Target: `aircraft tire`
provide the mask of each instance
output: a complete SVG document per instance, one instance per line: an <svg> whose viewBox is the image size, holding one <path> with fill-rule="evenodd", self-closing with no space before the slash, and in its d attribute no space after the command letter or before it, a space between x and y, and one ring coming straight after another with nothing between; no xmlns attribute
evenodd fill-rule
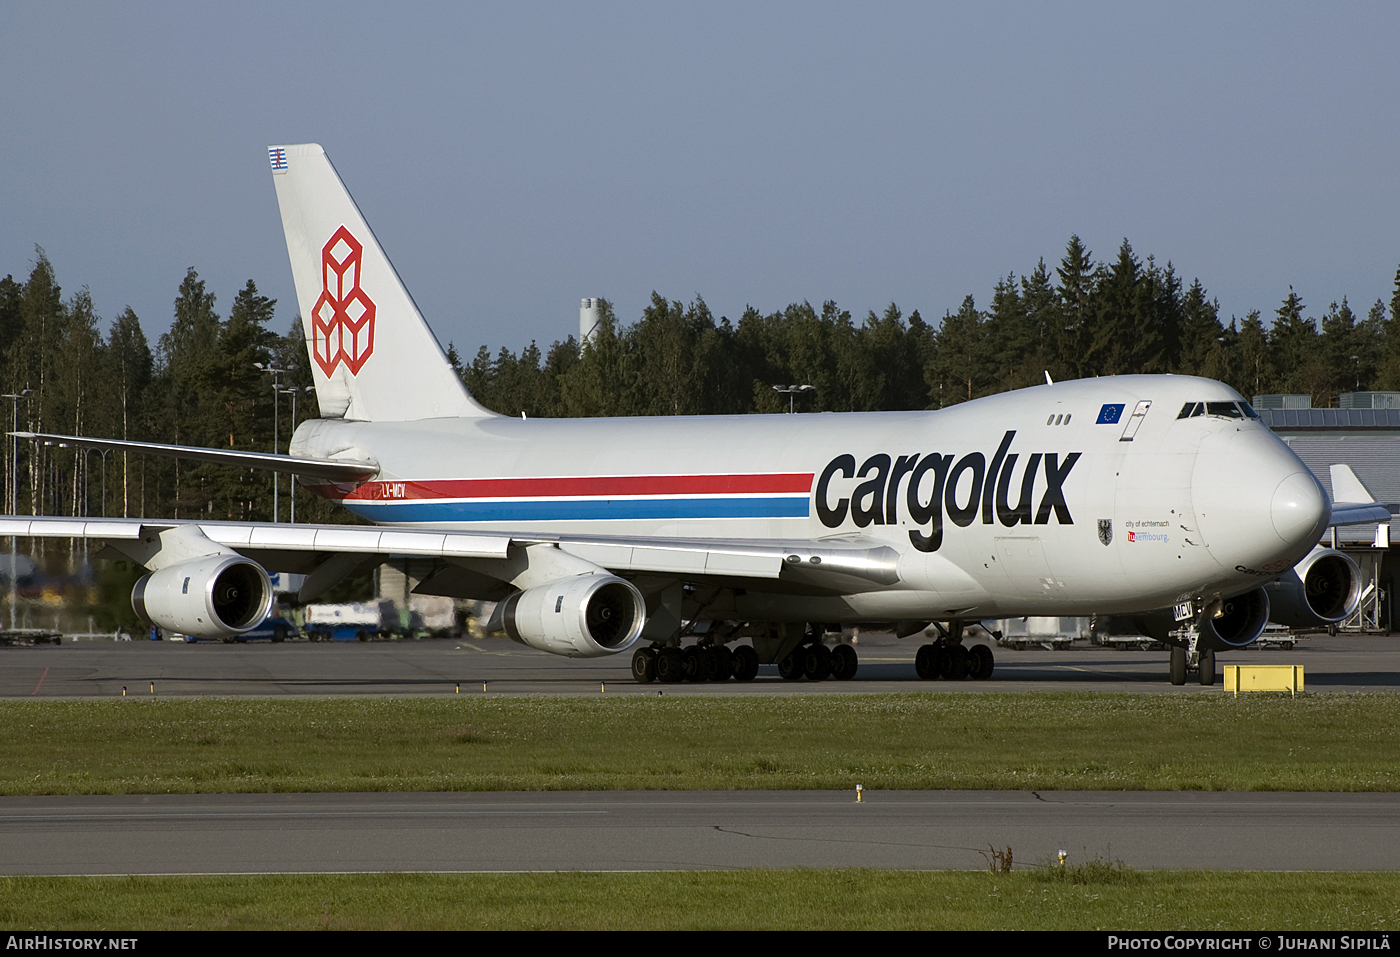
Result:
<svg viewBox="0 0 1400 957"><path fill-rule="evenodd" d="M947 680L961 680L967 677L968 666L967 651L960 644L949 648L940 649L940 675Z"/></svg>
<svg viewBox="0 0 1400 957"><path fill-rule="evenodd" d="M925 644L917 650L915 660L915 668L917 676L922 679L929 680L939 677L939 671L937 649L933 644Z"/></svg>
<svg viewBox="0 0 1400 957"><path fill-rule="evenodd" d="M1204 686L1213 686L1216 681L1216 670L1215 649L1203 650L1199 653L1198 674L1199 683Z"/></svg>
<svg viewBox="0 0 1400 957"><path fill-rule="evenodd" d="M682 655L684 680L691 682L703 682L705 678L704 663L701 656L702 649L694 645L683 648Z"/></svg>
<svg viewBox="0 0 1400 957"><path fill-rule="evenodd" d="M956 645L948 651L954 660L954 675L957 680L962 680L970 677L970 656L967 649L961 645Z"/></svg>
<svg viewBox="0 0 1400 957"><path fill-rule="evenodd" d="M713 652L715 663L715 672L712 680L719 681L725 681L733 676L735 661L733 651L723 645L714 647Z"/></svg>
<svg viewBox="0 0 1400 957"><path fill-rule="evenodd" d="M757 675L759 664L757 652L750 646L740 646L733 651L733 677L738 681L752 681Z"/></svg>
<svg viewBox="0 0 1400 957"><path fill-rule="evenodd" d="M986 680L990 678L994 669L994 654L986 644L979 644L970 649L968 665L968 677L974 680Z"/></svg>
<svg viewBox="0 0 1400 957"><path fill-rule="evenodd" d="M803 675L801 649L797 649L783 658L778 664L779 676L786 680L799 680Z"/></svg>
<svg viewBox="0 0 1400 957"><path fill-rule="evenodd" d="M640 648L634 653L631 664L633 677L638 683L645 684L650 683L657 678L657 654L654 648Z"/></svg>
<svg viewBox="0 0 1400 957"><path fill-rule="evenodd" d="M831 652L825 645L818 644L809 646L803 658L803 674L808 680L819 681L830 677L832 669Z"/></svg>
<svg viewBox="0 0 1400 957"><path fill-rule="evenodd" d="M1172 645L1170 649L1169 670L1169 677L1172 685L1184 685L1186 681L1187 671L1186 649L1179 646Z"/></svg>
<svg viewBox="0 0 1400 957"><path fill-rule="evenodd" d="M854 648L847 644L841 644L832 649L831 676L838 680L848 680L854 677L858 668L858 656Z"/></svg>
<svg viewBox="0 0 1400 957"><path fill-rule="evenodd" d="M683 654L679 648L667 647L658 651L656 661L656 678L663 683L677 683L684 680L684 667Z"/></svg>

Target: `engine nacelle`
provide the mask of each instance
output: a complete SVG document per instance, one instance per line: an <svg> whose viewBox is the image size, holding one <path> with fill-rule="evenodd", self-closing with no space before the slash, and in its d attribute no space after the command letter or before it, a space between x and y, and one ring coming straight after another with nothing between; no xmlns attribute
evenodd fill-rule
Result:
<svg viewBox="0 0 1400 957"><path fill-rule="evenodd" d="M1355 561L1344 553L1334 549L1319 546L1279 579L1266 585L1272 609L1269 619L1283 625L1300 628L1330 625L1343 621L1355 611L1361 595L1361 572Z"/></svg>
<svg viewBox="0 0 1400 957"><path fill-rule="evenodd" d="M132 607L143 620L174 632L209 639L229 638L247 632L262 622L272 608L273 591L267 572L254 562L233 555L214 555L167 566L139 579L132 592Z"/></svg>
<svg viewBox="0 0 1400 957"><path fill-rule="evenodd" d="M536 649L570 657L600 657L625 651L638 640L645 622L645 602L635 586L623 579L608 575L581 575L562 579L515 593L503 601L499 612L504 630L511 639Z"/></svg>
<svg viewBox="0 0 1400 957"><path fill-rule="evenodd" d="M1270 603L1268 595L1262 586L1243 594L1223 600L1219 617L1209 615L1203 616L1200 625L1200 634L1203 641L1208 641L1215 647L1243 647L1249 645L1259 637L1270 618Z"/></svg>

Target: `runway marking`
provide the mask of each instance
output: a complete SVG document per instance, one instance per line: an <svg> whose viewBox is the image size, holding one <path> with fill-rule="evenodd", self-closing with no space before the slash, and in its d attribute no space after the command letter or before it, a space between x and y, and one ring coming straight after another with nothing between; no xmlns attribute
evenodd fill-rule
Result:
<svg viewBox="0 0 1400 957"><path fill-rule="evenodd" d="M50 669L46 667L40 677L35 687L31 693L31 697L37 694Z"/></svg>

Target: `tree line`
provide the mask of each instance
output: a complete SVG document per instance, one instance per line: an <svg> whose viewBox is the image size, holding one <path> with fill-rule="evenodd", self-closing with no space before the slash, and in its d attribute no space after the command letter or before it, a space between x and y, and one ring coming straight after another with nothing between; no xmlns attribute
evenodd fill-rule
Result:
<svg viewBox="0 0 1400 957"><path fill-rule="evenodd" d="M274 395L269 366L292 370L275 378L284 391L311 385L298 324L284 336L270 330L276 301L261 295L252 279L235 295L224 318L216 310L216 298L192 267L178 286L168 330L152 346L129 306L103 329L86 286L65 299L48 257L39 248L31 271L23 283L10 274L0 281L0 379L7 397L0 409L6 425L24 431L266 451L273 450L274 402L280 407L280 446L284 452L292 426L290 394ZM272 481L268 474L23 439L5 442L5 485L19 514L266 520L271 519ZM298 419L315 412L314 398L303 393L297 408ZM281 510L284 521L289 511L284 477Z"/></svg>
<svg viewBox="0 0 1400 957"><path fill-rule="evenodd" d="M1335 405L1339 392L1400 389L1400 269L1389 304L1378 300L1360 317L1344 298L1314 312L1291 289L1267 318L1259 310L1225 320L1199 279L1187 285L1170 264L1140 259L1125 239L1113 258L1099 262L1076 236L1053 271L1041 260L1026 274L1007 273L980 308L971 294L933 323L894 304L858 320L834 302L793 304L769 314L749 306L736 321L714 317L702 298L687 304L655 295L635 323L622 323L604 300L599 328L586 344L571 336L542 350L533 342L517 351L481 347L468 362L450 345L447 353L473 395L498 413L542 417L774 413L787 411L789 398L771 387L802 383L815 389L794 399L797 412L935 409L1044 381L1132 373L1188 373L1223 380L1245 395L1279 392L1310 394L1315 406ZM103 327L85 287L65 299L50 261L40 249L26 279L0 278L0 377L11 408L0 407L21 430L267 451L285 449L295 422L317 414L299 317L283 335L273 330L275 304L250 279L220 316L216 296L191 267L177 287L168 329L152 345L130 307ZM267 520L272 517L273 479L266 473L23 441L5 446L5 477L20 514ZM301 492L296 503L300 521L348 521L349 515ZM288 481L280 482L280 519L289 519Z"/></svg>
<svg viewBox="0 0 1400 957"><path fill-rule="evenodd" d="M1078 237L1073 235L1053 274L1042 259L1026 274L1009 273L995 285L984 309L971 295L933 324L915 310L906 317L895 303L858 321L830 300L817 309L805 301L768 314L749 306L736 322L714 318L704 301L668 301L656 293L638 322L622 326L604 301L601 326L586 346L571 337L543 351L533 342L516 353L503 346L494 356L484 345L468 363L451 353L472 393L490 408L509 415L558 416L774 413L787 410L789 399L771 388L776 384L811 384L816 390L795 400L799 411L868 411L942 408L989 394L1066 379L1135 373L1195 374L1227 382L1245 396L1278 392L1310 394L1316 407L1334 406L1343 391L1400 390L1400 329L1391 321L1400 308L1400 269L1390 304L1377 300L1362 318L1343 297L1316 316L1291 288L1267 320L1259 310L1226 320L1199 279L1186 285L1172 265L1139 258L1125 239L1112 260L1097 262Z"/></svg>

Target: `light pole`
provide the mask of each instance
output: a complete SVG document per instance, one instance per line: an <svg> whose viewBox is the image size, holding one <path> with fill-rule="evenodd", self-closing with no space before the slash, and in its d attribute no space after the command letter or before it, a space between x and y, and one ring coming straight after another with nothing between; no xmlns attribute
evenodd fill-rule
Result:
<svg viewBox="0 0 1400 957"><path fill-rule="evenodd" d="M298 366L281 367L270 363L253 363L255 367L270 374L273 379L274 407L274 454L280 454L280 436L279 431L280 411L278 398L282 390L280 376L296 370ZM274 471L273 476L274 480L273 523L278 523L280 519L280 511L279 494L280 490L279 473Z"/></svg>
<svg viewBox="0 0 1400 957"><path fill-rule="evenodd" d="M816 392L816 387L808 384L801 385L776 385L772 386L773 390L781 394L786 394L789 396L790 406L789 410L790 414L795 413L794 400L796 394L808 394Z"/></svg>
<svg viewBox="0 0 1400 957"><path fill-rule="evenodd" d="M297 424L297 417L296 406L298 394L302 392L313 392L315 387L293 387L289 389L279 390L284 394L291 395L291 409L293 430L295 431ZM296 476L293 472L290 479L290 523L295 524L295 498Z"/></svg>
<svg viewBox="0 0 1400 957"><path fill-rule="evenodd" d="M13 516L17 513L17 467L18 463L17 454L18 437L14 434L17 430L17 411L18 401L29 397L32 391L27 389L17 394L3 394L12 401L11 455L7 475L9 481L7 503L9 514ZM16 626L17 584L17 536L11 536L10 595L10 627L13 631Z"/></svg>

